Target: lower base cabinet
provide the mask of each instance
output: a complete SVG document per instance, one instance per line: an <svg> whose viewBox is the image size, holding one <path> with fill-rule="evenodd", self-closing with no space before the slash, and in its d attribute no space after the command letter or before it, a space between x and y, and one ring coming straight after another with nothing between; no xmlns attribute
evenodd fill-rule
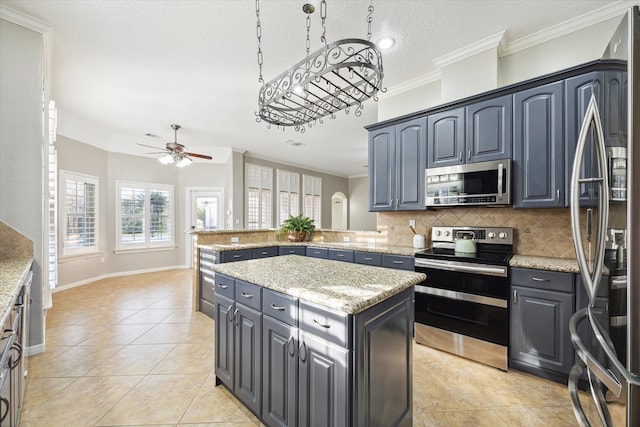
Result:
<svg viewBox="0 0 640 427"><path fill-rule="evenodd" d="M223 384L257 416L268 426L359 426L412 426L412 362L413 288L406 290L355 315L335 311L263 288L262 313L246 308L224 296L216 294L215 356L216 385Z"/></svg>

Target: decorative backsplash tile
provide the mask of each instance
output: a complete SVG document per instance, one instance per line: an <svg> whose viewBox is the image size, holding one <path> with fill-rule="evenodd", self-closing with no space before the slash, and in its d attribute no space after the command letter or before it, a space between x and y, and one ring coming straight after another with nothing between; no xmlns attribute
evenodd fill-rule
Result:
<svg viewBox="0 0 640 427"><path fill-rule="evenodd" d="M8 225L0 221L0 258L5 259L29 257L33 257L33 242Z"/></svg>
<svg viewBox="0 0 640 427"><path fill-rule="evenodd" d="M431 236L430 231L432 226L482 226L511 227L515 229L514 236L514 253L521 255L540 256L564 258L575 258L572 236L570 213L570 209L529 209L495 208L456 208L428 211L404 212L378 212L377 217L377 226L388 245L412 245L413 234L409 227L409 219L416 220L416 232L425 234L427 238L427 245L431 245ZM611 213L612 221L623 216L620 207L612 206Z"/></svg>

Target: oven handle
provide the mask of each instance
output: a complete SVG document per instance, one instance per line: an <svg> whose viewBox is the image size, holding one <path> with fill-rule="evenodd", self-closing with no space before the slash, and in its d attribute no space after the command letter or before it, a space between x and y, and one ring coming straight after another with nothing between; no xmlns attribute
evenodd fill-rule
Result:
<svg viewBox="0 0 640 427"><path fill-rule="evenodd" d="M498 166L498 180L497 184L498 192L498 199L502 201L503 195L503 165L501 162Z"/></svg>
<svg viewBox="0 0 640 427"><path fill-rule="evenodd" d="M451 299L476 303L502 308L508 308L508 304L506 300L478 295L435 288L419 285L415 285L415 291L417 292Z"/></svg>
<svg viewBox="0 0 640 427"><path fill-rule="evenodd" d="M478 266L451 261L446 261L442 260L432 261L422 258L415 258L415 266L429 268L459 272L465 272L503 277L508 277L508 271L506 267L479 265Z"/></svg>

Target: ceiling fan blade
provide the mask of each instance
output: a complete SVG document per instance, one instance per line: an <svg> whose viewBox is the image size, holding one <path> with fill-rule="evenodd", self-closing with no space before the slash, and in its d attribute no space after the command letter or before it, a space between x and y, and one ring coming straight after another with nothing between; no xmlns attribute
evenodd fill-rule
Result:
<svg viewBox="0 0 640 427"><path fill-rule="evenodd" d="M152 146L144 144L138 143L135 144L146 147L155 149L160 150L164 149L161 147Z"/></svg>
<svg viewBox="0 0 640 427"><path fill-rule="evenodd" d="M212 160L212 156L199 154L195 153L187 152L183 154L185 154L189 156L194 157L210 160Z"/></svg>

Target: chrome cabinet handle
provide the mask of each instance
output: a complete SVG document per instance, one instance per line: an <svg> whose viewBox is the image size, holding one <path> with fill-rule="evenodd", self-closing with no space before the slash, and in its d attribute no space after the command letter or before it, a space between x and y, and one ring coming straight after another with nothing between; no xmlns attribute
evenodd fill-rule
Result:
<svg viewBox="0 0 640 427"><path fill-rule="evenodd" d="M551 280L549 279L540 278L533 276L535 277L531 277L531 280L538 282L548 282Z"/></svg>
<svg viewBox="0 0 640 427"><path fill-rule="evenodd" d="M295 353L296 346L295 345L295 341L293 337L294 336L291 336L288 341L287 347L288 352L291 357L294 357Z"/></svg>
<svg viewBox="0 0 640 427"><path fill-rule="evenodd" d="M517 294L517 290L514 290L513 293L513 304L517 304L517 298L518 298Z"/></svg>
<svg viewBox="0 0 640 427"><path fill-rule="evenodd" d="M233 315L233 322L237 327L238 325L238 317L237 315L239 310L237 307Z"/></svg>
<svg viewBox="0 0 640 427"><path fill-rule="evenodd" d="M276 306L276 305L272 303L271 305L271 309L272 308L279 311L285 311L286 307L280 306Z"/></svg>
<svg viewBox="0 0 640 427"><path fill-rule="evenodd" d="M225 316L229 322L232 322L233 320L233 316L229 316L233 307L233 305L230 305L227 311Z"/></svg>
<svg viewBox="0 0 640 427"><path fill-rule="evenodd" d="M467 153L467 160L470 160L471 158L471 150L469 149Z"/></svg>
<svg viewBox="0 0 640 427"><path fill-rule="evenodd" d="M241 295L242 297L250 299L253 298L254 295L252 294L248 294L244 292L242 292Z"/></svg>
<svg viewBox="0 0 640 427"><path fill-rule="evenodd" d="M560 200L560 189L557 189L556 192L556 202L559 202Z"/></svg>
<svg viewBox="0 0 640 427"><path fill-rule="evenodd" d="M363 257L363 260L370 261L373 259L370 257Z"/></svg>
<svg viewBox="0 0 640 427"><path fill-rule="evenodd" d="M219 283L216 285L222 289L227 289L228 287L228 285L223 285Z"/></svg>
<svg viewBox="0 0 640 427"><path fill-rule="evenodd" d="M241 258L242 256L243 255L239 255L237 254L232 256L235 258Z"/></svg>
<svg viewBox="0 0 640 427"><path fill-rule="evenodd" d="M404 264L404 261L393 260L392 263L397 264Z"/></svg>
<svg viewBox="0 0 640 427"><path fill-rule="evenodd" d="M303 341L300 345L299 352L299 359L303 362L305 362L307 357L307 353L306 346L304 342Z"/></svg>
<svg viewBox="0 0 640 427"><path fill-rule="evenodd" d="M462 162L462 151L460 151L459 154L459 162Z"/></svg>
<svg viewBox="0 0 640 427"><path fill-rule="evenodd" d="M323 324L319 322L314 318L313 320L312 318L313 323L320 327L328 329L332 326L329 324Z"/></svg>
<svg viewBox="0 0 640 427"><path fill-rule="evenodd" d="M498 187L498 199L502 199L503 198L503 194L506 189L503 189L503 175L504 171L503 170L504 168L502 163L501 162L498 166L497 189Z"/></svg>

